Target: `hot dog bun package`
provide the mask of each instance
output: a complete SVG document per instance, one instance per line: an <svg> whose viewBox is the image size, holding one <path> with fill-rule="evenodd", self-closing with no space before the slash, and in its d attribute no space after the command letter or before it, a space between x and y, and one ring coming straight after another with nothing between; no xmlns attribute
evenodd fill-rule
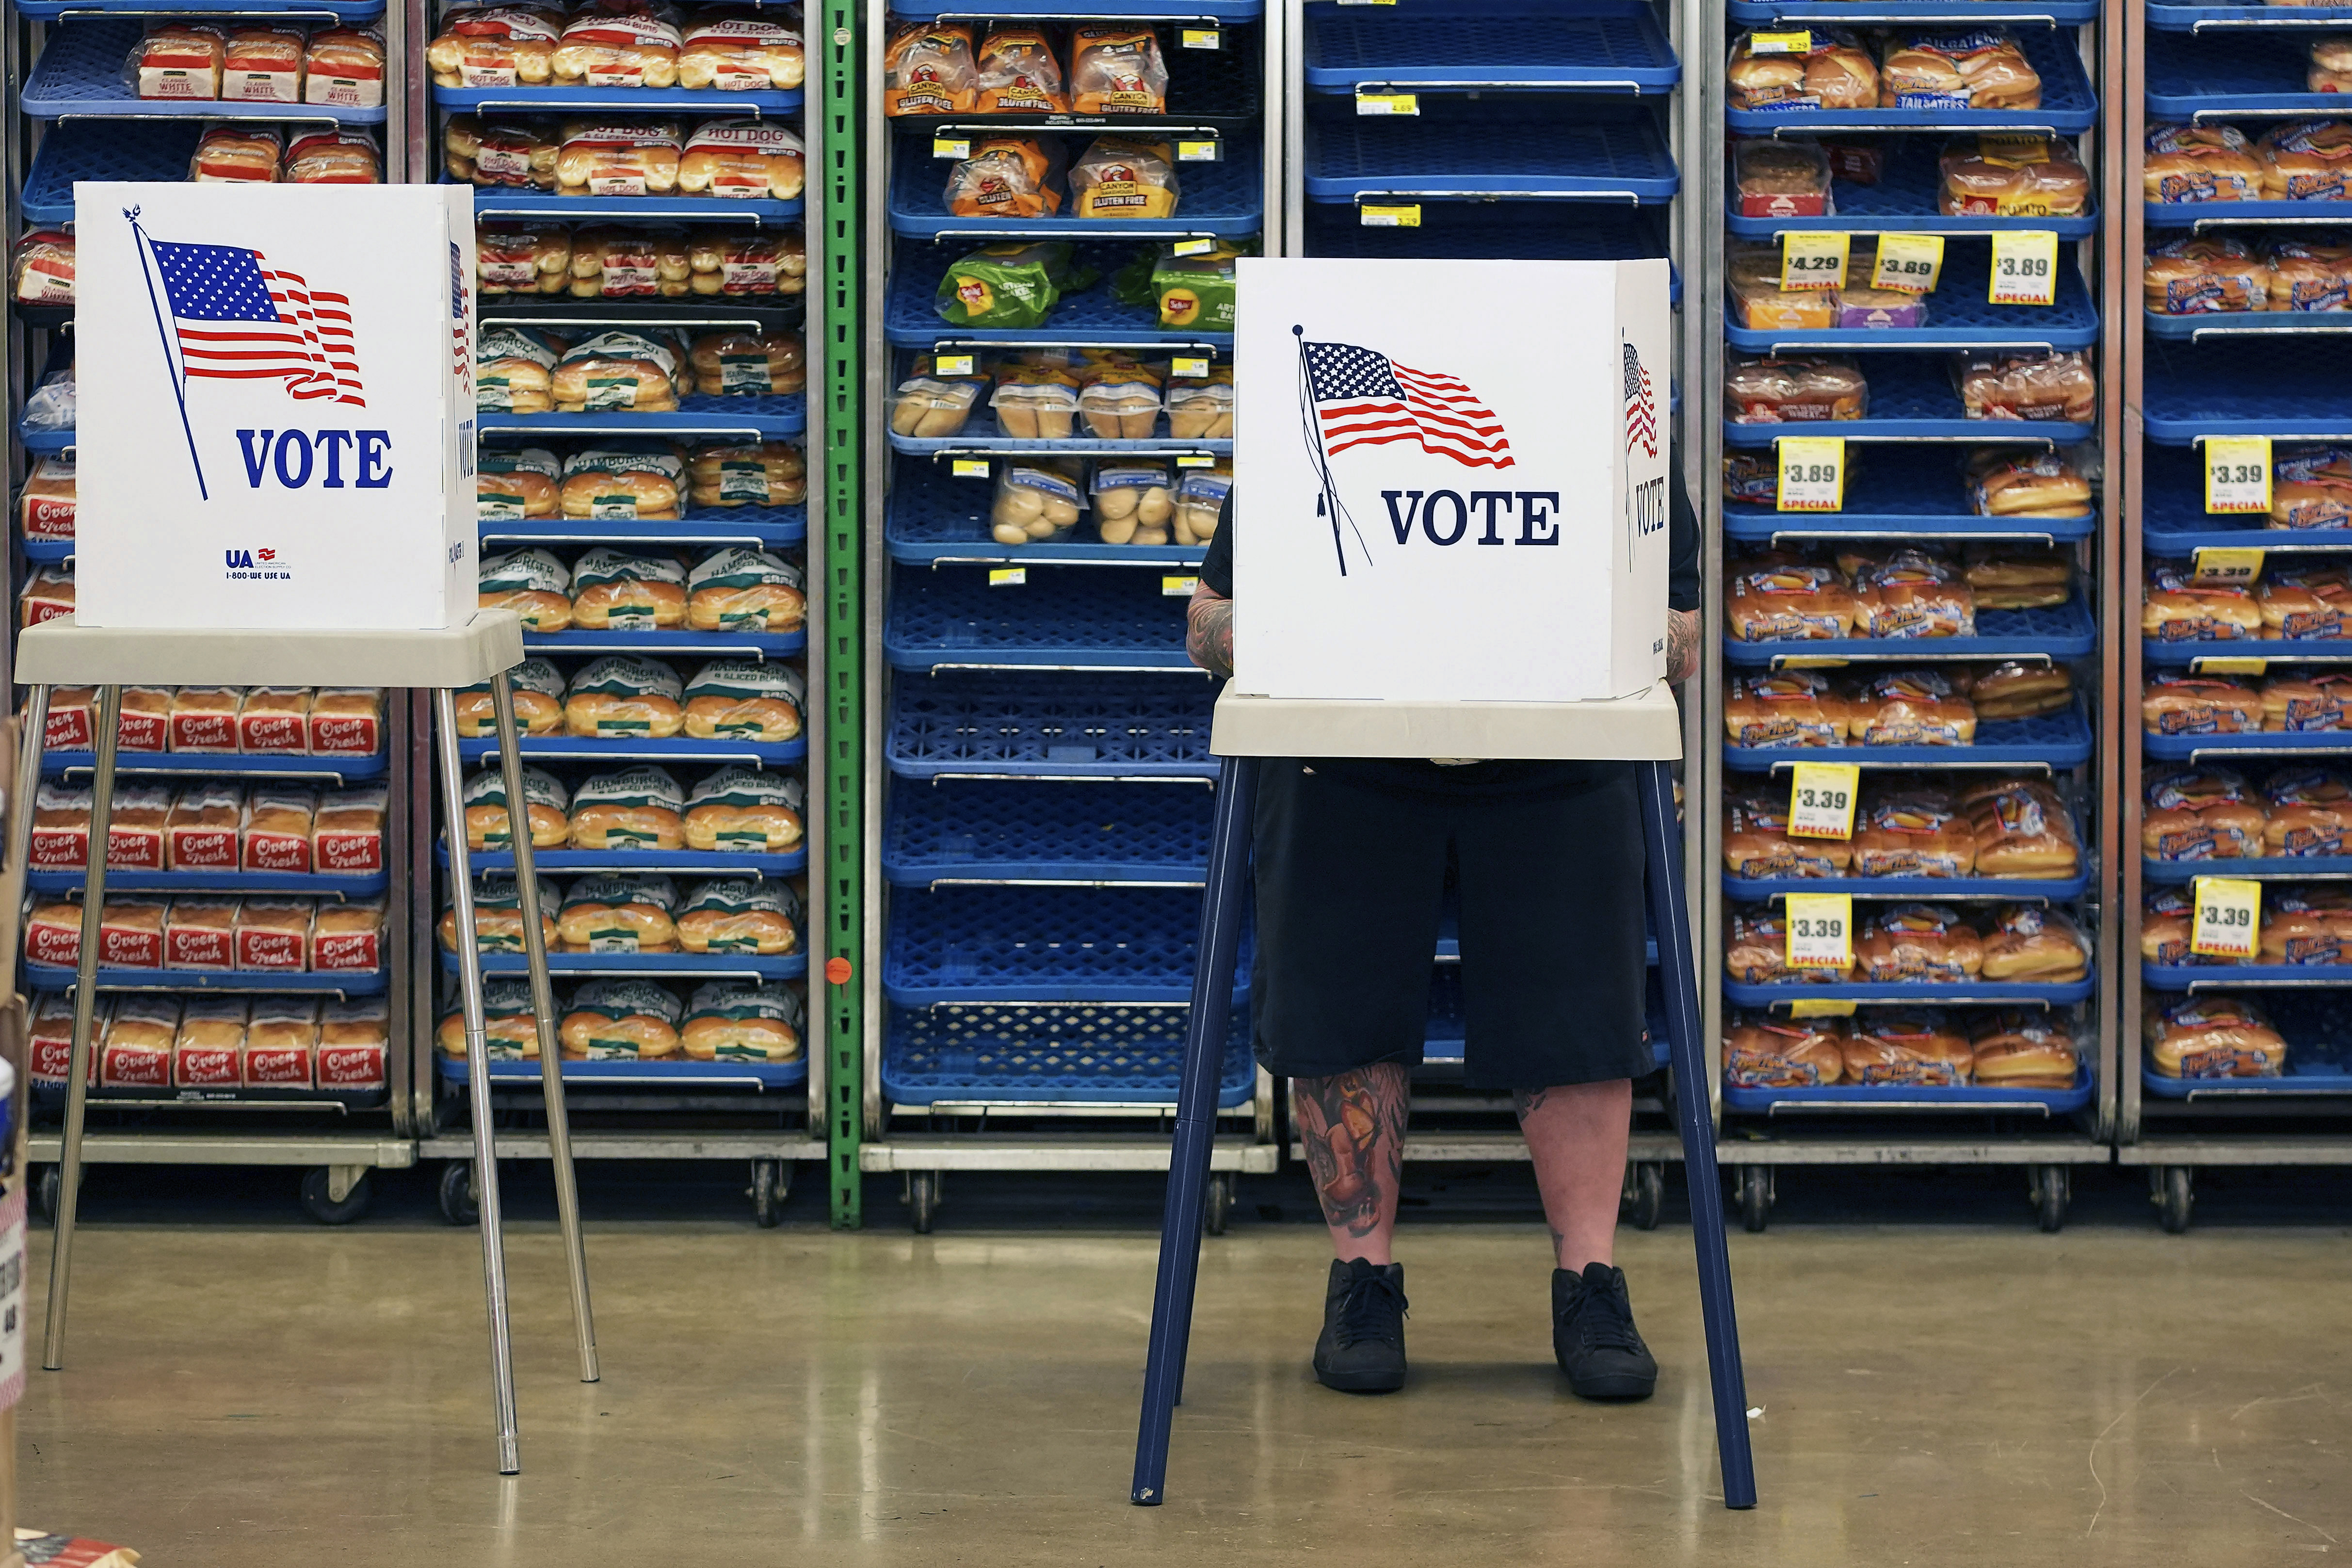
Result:
<svg viewBox="0 0 2352 1568"><path fill-rule="evenodd" d="M715 12L700 16L683 28L683 46L677 57L677 85L689 89L749 90L787 90L800 87L804 79L804 45L792 11L782 21L754 13Z"/></svg>
<svg viewBox="0 0 2352 1568"><path fill-rule="evenodd" d="M2210 765L2166 770L2156 773L2147 784L2141 848L2146 857L2163 860L2207 860L2261 857L2264 852L2265 815L2262 806L2254 802L2244 777L2232 770Z"/></svg>
<svg viewBox="0 0 2352 1568"><path fill-rule="evenodd" d="M426 46L426 61L436 85L452 88L489 88L549 85L551 77L553 55L562 29L560 8L528 5L460 5L446 10L441 33Z"/></svg>
<svg viewBox="0 0 2352 1568"><path fill-rule="evenodd" d="M2182 1079L2214 1079L2276 1076L2284 1072L2289 1044L2273 1027L2265 1013L2252 1002L2240 997L2197 994L2151 1009L2144 1026L2149 1065L2161 1076Z"/></svg>
<svg viewBox="0 0 2352 1568"><path fill-rule="evenodd" d="M1770 1012L1737 1011L1727 1019L1724 1042L1725 1083L1734 1088L1809 1088L1837 1084L1844 1076L1844 1045L1851 1033L1846 1020L1839 1017L1796 1019Z"/></svg>

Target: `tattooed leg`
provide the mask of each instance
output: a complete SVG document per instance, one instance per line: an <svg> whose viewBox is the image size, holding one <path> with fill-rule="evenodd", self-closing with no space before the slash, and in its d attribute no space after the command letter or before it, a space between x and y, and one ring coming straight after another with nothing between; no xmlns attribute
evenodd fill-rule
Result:
<svg viewBox="0 0 2352 1568"><path fill-rule="evenodd" d="M1580 1272L1587 1263L1613 1261L1613 1239L1630 1135L1631 1079L1513 1091L1513 1100L1535 1170L1559 1268Z"/></svg>
<svg viewBox="0 0 2352 1568"><path fill-rule="evenodd" d="M1360 1258L1378 1265L1390 1263L1409 1096L1406 1068L1400 1063L1383 1063L1330 1077L1293 1080L1294 1113L1338 1258L1343 1261Z"/></svg>

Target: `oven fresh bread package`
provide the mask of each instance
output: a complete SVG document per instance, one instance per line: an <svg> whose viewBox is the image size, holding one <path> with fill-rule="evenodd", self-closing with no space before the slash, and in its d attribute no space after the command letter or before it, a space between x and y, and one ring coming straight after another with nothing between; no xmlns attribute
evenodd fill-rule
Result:
<svg viewBox="0 0 2352 1568"><path fill-rule="evenodd" d="M240 867L240 831L245 818L247 797L245 787L236 780L202 780L182 786L173 803L165 824L166 858L171 869L235 871Z"/></svg>
<svg viewBox="0 0 2352 1568"><path fill-rule="evenodd" d="M386 1058L390 1045L389 1004L382 997L329 1000L321 1010L315 1068L317 1087L321 1090L352 1094L380 1093L389 1087Z"/></svg>
<svg viewBox="0 0 2352 1568"><path fill-rule="evenodd" d="M247 997L196 997L186 1000L173 1046L171 1080L176 1090L215 1091L224 1098L243 1087L242 1063L251 1006Z"/></svg>
<svg viewBox="0 0 2352 1568"><path fill-rule="evenodd" d="M370 972L383 969L386 899L381 898L343 901L321 900L314 916L310 942L309 967L313 973Z"/></svg>
<svg viewBox="0 0 2352 1568"><path fill-rule="evenodd" d="M697 988L688 1000L680 1039L688 1059L781 1064L800 1058L805 1013L796 994L782 986L757 986L736 983L715 983Z"/></svg>

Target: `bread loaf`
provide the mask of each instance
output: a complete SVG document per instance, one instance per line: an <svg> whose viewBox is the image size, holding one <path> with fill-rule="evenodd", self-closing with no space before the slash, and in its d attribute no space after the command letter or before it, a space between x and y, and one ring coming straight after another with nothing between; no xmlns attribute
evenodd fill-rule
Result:
<svg viewBox="0 0 2352 1568"><path fill-rule="evenodd" d="M883 101L886 116L966 114L975 111L978 100L973 30L968 23L942 20L937 23L902 22L895 26L885 49Z"/></svg>
<svg viewBox="0 0 2352 1568"><path fill-rule="evenodd" d="M466 827L469 849L508 849L511 832L504 784L499 768L492 765L467 781L464 792ZM523 774L527 817L534 848L551 848L566 843L571 830L567 814L571 798L561 784L540 769L526 766Z"/></svg>
<svg viewBox="0 0 2352 1568"><path fill-rule="evenodd" d="M320 874L367 875L383 871L387 864L383 843L387 795L382 786L329 790L322 797L313 817L312 864Z"/></svg>
<svg viewBox="0 0 2352 1568"><path fill-rule="evenodd" d="M1741 216L1770 217L1821 216L1833 213L1832 172L1828 158L1817 143L1797 140L1757 139L1732 142L1733 182Z"/></svg>
<svg viewBox="0 0 2352 1568"><path fill-rule="evenodd" d="M220 98L234 101L293 103L300 101L306 35L300 26L247 23L234 26L226 40L222 63Z"/></svg>
<svg viewBox="0 0 2352 1568"><path fill-rule="evenodd" d="M677 734L683 723L680 681L669 667L646 658L616 656L599 659L583 668L572 679L564 708L566 733L576 737L604 739L665 739Z"/></svg>
<svg viewBox="0 0 2352 1568"><path fill-rule="evenodd" d="M1979 716L1968 697L1958 690L1949 676L1936 670L1885 671L1868 678L1847 700L1848 731L1851 743L1864 745L1969 745L1974 742Z"/></svg>
<svg viewBox="0 0 2352 1568"><path fill-rule="evenodd" d="M373 130L357 127L338 127L298 134L289 142L278 175L283 183L308 184L371 184L383 183L383 156Z"/></svg>
<svg viewBox="0 0 2352 1568"><path fill-rule="evenodd" d="M27 542L71 541L75 536L77 508L77 469L74 453L34 458L18 501L20 532Z"/></svg>
<svg viewBox="0 0 2352 1568"><path fill-rule="evenodd" d="M597 981L581 985L559 1026L562 1052L566 1060L652 1060L677 1055L680 1045L677 1029L681 1010L676 998L661 987L644 981Z"/></svg>
<svg viewBox="0 0 2352 1568"><path fill-rule="evenodd" d="M2086 938L2072 918L2061 911L2036 904L2010 904L1998 907L1983 946L1982 979L1998 984L2068 984L2083 980L2088 973L2089 952Z"/></svg>
<svg viewBox="0 0 2352 1568"><path fill-rule="evenodd" d="M1970 1033L1972 1081L1978 1085L1991 1088L2061 1090L2074 1088L2079 1074L2079 1054L2067 1015L2040 1009L2012 1007L1984 1011L1975 1016Z"/></svg>
<svg viewBox="0 0 2352 1568"><path fill-rule="evenodd" d="M213 1091L225 1098L242 1087L242 1063L250 1003L244 997L192 997L184 1005L172 1048L171 1083L176 1090L199 1092Z"/></svg>
<svg viewBox="0 0 2352 1568"><path fill-rule="evenodd" d="M775 1064L797 1059L801 1054L803 1011L798 997L785 987L747 985L738 983L717 983L698 987L689 999L681 1035L682 1050L688 1059Z"/></svg>
<svg viewBox="0 0 2352 1568"><path fill-rule="evenodd" d="M1068 78L1072 111L1077 115L1157 115L1166 112L1167 72L1154 26L1107 21L1075 25L1069 33L1070 69Z"/></svg>
<svg viewBox="0 0 2352 1568"><path fill-rule="evenodd" d="M676 628L684 621L687 606L686 573L676 558L602 546L584 553L572 568L572 618L575 625L585 630L646 631Z"/></svg>
<svg viewBox="0 0 2352 1568"><path fill-rule="evenodd" d="M234 927L236 967L241 970L277 970L301 971L306 968L315 910L311 900L267 897L249 897L239 905Z"/></svg>
<svg viewBox="0 0 2352 1568"><path fill-rule="evenodd" d="M231 780L205 780L184 785L171 805L165 826L167 865L174 871L235 871L240 867L240 830L244 818L247 795L243 787Z"/></svg>
<svg viewBox="0 0 2352 1568"><path fill-rule="evenodd" d="M2352 791L2342 773L2326 767L2292 765L2274 773L2263 784L2266 820L2263 833L2263 855L2282 857L2335 857L2344 854L2347 833L2352 833Z"/></svg>
<svg viewBox="0 0 2352 1568"><path fill-rule="evenodd" d="M2250 1001L2230 996L2194 995L2149 1010L2145 1026L2147 1064L2160 1076L2179 1079L2216 1079L2278 1076L2284 1069L2289 1047L2262 1010Z"/></svg>
<svg viewBox="0 0 2352 1568"><path fill-rule="evenodd" d="M1727 1018L1724 1045L1724 1073L1727 1085L1737 1088L1806 1088L1836 1084L1843 1078L1843 1047L1850 1031L1843 1018L1790 1019L1762 1012L1739 1011Z"/></svg>
<svg viewBox="0 0 2352 1568"><path fill-rule="evenodd" d="M682 820L685 798L675 780L660 767L641 766L586 779L573 795L570 832L572 847L589 850L676 850L686 847L687 838Z"/></svg>
<svg viewBox="0 0 2352 1568"><path fill-rule="evenodd" d="M152 23L133 50L131 73L140 100L219 100L226 53L226 28L215 21L174 21Z"/></svg>
<svg viewBox="0 0 2352 1568"><path fill-rule="evenodd" d="M2168 125L2149 127L2143 172L2145 200L2164 203L2240 202L2263 199L2270 171L2240 131L2229 125Z"/></svg>
<svg viewBox="0 0 2352 1568"><path fill-rule="evenodd" d="M177 997L130 995L117 1001L97 1050L98 1084L103 1089L164 1090L170 1086L171 1058L182 1016L182 1003Z"/></svg>
<svg viewBox="0 0 2352 1568"><path fill-rule="evenodd" d="M323 1007L316 1056L316 1083L320 1090L351 1094L375 1094L389 1088L385 1059L390 1045L389 1005L382 998L354 998L328 1004Z"/></svg>
<svg viewBox="0 0 2352 1568"><path fill-rule="evenodd" d="M174 752L235 753L238 749L237 719L245 694L241 689L218 687L178 687L172 697L167 733L169 749Z"/></svg>
<svg viewBox="0 0 2352 1568"><path fill-rule="evenodd" d="M728 878L704 882L690 891L677 918L677 941L688 952L746 953L773 957L798 950L798 904L789 889L775 881Z"/></svg>
<svg viewBox="0 0 2352 1568"><path fill-rule="evenodd" d="M1842 1043L1847 1080L1868 1086L1962 1086L1971 1081L1974 1050L1945 1009L1931 1007L1875 1007L1857 1014L1853 1034Z"/></svg>
<svg viewBox="0 0 2352 1568"><path fill-rule="evenodd" d="M383 105L386 57L383 35L379 25L324 26L311 33L303 58L303 102L346 108L375 108Z"/></svg>
<svg viewBox="0 0 2352 1568"><path fill-rule="evenodd" d="M2263 852L2265 813L2250 797L2243 777L2229 769L2208 765L2159 772L2146 785L2147 808L2142 818L2142 854L2160 860L2202 860L2261 857Z"/></svg>
<svg viewBox="0 0 2352 1568"><path fill-rule="evenodd" d="M240 901L233 897L205 894L178 896L168 907L163 930L163 963L166 968L228 971L236 968L235 930Z"/></svg>
<svg viewBox="0 0 2352 1568"><path fill-rule="evenodd" d="M236 716L238 749L247 754L308 755L312 691L308 688L255 687L247 691Z"/></svg>
<svg viewBox="0 0 2352 1568"><path fill-rule="evenodd" d="M309 967L314 972L373 972L383 968L386 900L380 898L342 902L322 901L317 910L310 939Z"/></svg>

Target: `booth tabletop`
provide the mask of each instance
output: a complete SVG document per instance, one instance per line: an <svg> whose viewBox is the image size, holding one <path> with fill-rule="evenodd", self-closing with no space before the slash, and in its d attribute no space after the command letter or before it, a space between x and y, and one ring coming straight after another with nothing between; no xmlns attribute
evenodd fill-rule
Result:
<svg viewBox="0 0 2352 1568"><path fill-rule="evenodd" d="M460 689L486 682L492 673L519 665L524 658L520 618L511 609L478 610L467 625L439 630L318 630L157 629L79 626L71 616L51 620L20 633L15 677L21 683L47 685L272 685L297 679L307 685Z"/></svg>
<svg viewBox="0 0 2352 1568"><path fill-rule="evenodd" d="M1281 756L1669 761L1682 757L1682 721L1671 689L1663 680L1638 695L1612 700L1559 703L1408 701L1276 699L1224 692L1215 705L1211 750L1220 756Z"/></svg>

